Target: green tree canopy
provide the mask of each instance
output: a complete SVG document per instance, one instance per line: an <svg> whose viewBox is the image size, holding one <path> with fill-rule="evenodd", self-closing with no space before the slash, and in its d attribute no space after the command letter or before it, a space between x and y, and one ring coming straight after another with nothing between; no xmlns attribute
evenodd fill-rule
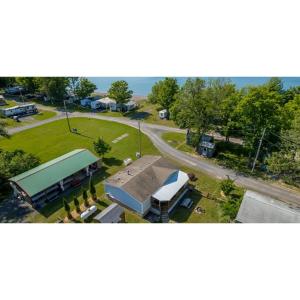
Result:
<svg viewBox="0 0 300 300"><path fill-rule="evenodd" d="M119 81L117 81L113 82L109 90L108 91L108 97L112 98L112 99L116 100L117 104L124 104L128 102L132 96L133 92L132 90L129 90L127 81L121 80Z"/></svg>
<svg viewBox="0 0 300 300"><path fill-rule="evenodd" d="M214 113L213 120L215 127L220 127L222 134L226 136L227 140L228 140L231 130L234 126L234 110L236 106L240 99L240 95L236 89L234 84L229 80L222 78L217 79L209 80L207 89L206 96L212 104Z"/></svg>
<svg viewBox="0 0 300 300"><path fill-rule="evenodd" d="M6 129L6 123L5 121L0 119L0 137L4 137L8 138L9 137L8 133Z"/></svg>
<svg viewBox="0 0 300 300"><path fill-rule="evenodd" d="M207 92L205 88L205 80L198 78L194 79L187 79L187 80L178 93L176 97L176 100L170 110L171 117L179 127L183 128L196 129L199 136L203 134L209 130L212 126L213 122L214 112L213 102L211 97L207 97Z"/></svg>
<svg viewBox="0 0 300 300"><path fill-rule="evenodd" d="M84 204L87 208L89 206L88 197L87 191L84 189L82 195L84 202Z"/></svg>
<svg viewBox="0 0 300 300"><path fill-rule="evenodd" d="M93 199L96 200L97 198L96 194L96 190L93 182L93 178L91 176L89 184L89 191Z"/></svg>
<svg viewBox="0 0 300 300"><path fill-rule="evenodd" d="M287 182L300 186L300 114L297 115L293 121L290 129L286 130L281 133L281 143L279 147L277 152L273 152L271 156L267 160L268 170L283 179Z"/></svg>
<svg viewBox="0 0 300 300"><path fill-rule="evenodd" d="M39 165L40 161L37 157L32 154L25 153L23 150L19 150L9 151L0 150L0 174L1 178L8 179L11 177L15 176Z"/></svg>
<svg viewBox="0 0 300 300"><path fill-rule="evenodd" d="M64 208L70 218L71 215L70 214L71 209L70 206L65 198L63 198L63 204Z"/></svg>
<svg viewBox="0 0 300 300"><path fill-rule="evenodd" d="M17 84L21 85L22 87L26 89L26 91L30 93L34 93L38 91L40 87L40 80L36 77L17 77L16 80Z"/></svg>
<svg viewBox="0 0 300 300"><path fill-rule="evenodd" d="M95 152L102 157L111 150L111 146L101 138L98 138L97 140L93 142Z"/></svg>
<svg viewBox="0 0 300 300"><path fill-rule="evenodd" d="M175 97L179 90L179 87L175 78L166 78L163 80L161 80L156 83L155 84L152 88L152 89L151 93L147 96L150 102L159 104L162 108L169 110L171 106L175 101Z"/></svg>
<svg viewBox="0 0 300 300"><path fill-rule="evenodd" d="M67 93L66 90L69 84L69 78L67 77L39 77L40 91L46 94L47 97L52 100L57 101L63 101Z"/></svg>
<svg viewBox="0 0 300 300"><path fill-rule="evenodd" d="M16 82L16 78L14 77L0 77L0 88L6 88L15 84Z"/></svg>
<svg viewBox="0 0 300 300"><path fill-rule="evenodd" d="M269 132L271 131L276 132L280 132L283 123L283 119L281 101L281 97L277 91L270 91L267 86L263 85L264 86L249 87L237 105L235 112L235 118L237 123L237 127L240 128L240 132L243 136L245 145L250 151L254 151L256 148L263 131L266 127L266 139L271 139Z"/></svg>
<svg viewBox="0 0 300 300"><path fill-rule="evenodd" d="M80 99L86 98L87 97L91 95L96 89L96 85L86 78L80 78L76 87L75 88L75 95Z"/></svg>

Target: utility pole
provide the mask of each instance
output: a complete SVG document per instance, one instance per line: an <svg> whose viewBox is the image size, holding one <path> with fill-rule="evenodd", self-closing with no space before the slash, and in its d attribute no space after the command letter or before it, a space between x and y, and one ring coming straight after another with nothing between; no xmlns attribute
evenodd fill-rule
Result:
<svg viewBox="0 0 300 300"><path fill-rule="evenodd" d="M141 147L141 134L140 125L140 121L138 121L139 136L139 148L140 158L142 156Z"/></svg>
<svg viewBox="0 0 300 300"><path fill-rule="evenodd" d="M264 128L263 131L262 135L260 139L259 144L255 158L253 164L252 168L251 173L253 173L256 163L257 159L258 158L262 143L263 139L265 134L266 128Z"/></svg>
<svg viewBox="0 0 300 300"><path fill-rule="evenodd" d="M64 101L64 107L67 121L68 125L69 131L72 132L71 129L68 115L66 107L66 102L64 99L63 103Z"/></svg>

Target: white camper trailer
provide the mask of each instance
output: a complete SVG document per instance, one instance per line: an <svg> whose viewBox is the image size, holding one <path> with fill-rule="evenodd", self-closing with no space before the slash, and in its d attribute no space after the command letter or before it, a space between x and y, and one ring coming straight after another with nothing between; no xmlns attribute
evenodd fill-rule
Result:
<svg viewBox="0 0 300 300"><path fill-rule="evenodd" d="M27 115L34 114L38 112L36 105L31 103L32 104L28 104L20 105L16 106L3 109L2 108L2 113L5 117L9 117Z"/></svg>
<svg viewBox="0 0 300 300"><path fill-rule="evenodd" d="M159 110L159 115L160 119L166 119L168 115L168 111L165 109L160 111Z"/></svg>

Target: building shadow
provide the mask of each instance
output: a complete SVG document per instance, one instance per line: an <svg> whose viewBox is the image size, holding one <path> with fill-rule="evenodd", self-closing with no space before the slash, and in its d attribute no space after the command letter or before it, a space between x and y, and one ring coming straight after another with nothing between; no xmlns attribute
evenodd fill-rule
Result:
<svg viewBox="0 0 300 300"><path fill-rule="evenodd" d="M105 157L102 159L104 164L107 166L111 167L112 166L121 166L123 163L123 161L114 157L108 157L110 158Z"/></svg>
<svg viewBox="0 0 300 300"><path fill-rule="evenodd" d="M63 203L62 199L65 198L68 203L74 202L73 201L74 197L81 197L82 195L83 190L89 191L89 177L87 177L81 182L80 186L72 188L68 190L61 194L60 195L57 199L49 203L43 207L36 210L42 215L47 218L63 207ZM104 166L102 168L93 175L93 181L94 185L95 185L102 181L106 178L110 176L111 175L107 172L108 168Z"/></svg>

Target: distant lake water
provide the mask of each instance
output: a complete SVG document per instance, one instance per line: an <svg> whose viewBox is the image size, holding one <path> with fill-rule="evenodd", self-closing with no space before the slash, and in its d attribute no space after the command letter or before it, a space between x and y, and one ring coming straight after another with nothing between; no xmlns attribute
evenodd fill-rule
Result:
<svg viewBox="0 0 300 300"><path fill-rule="evenodd" d="M149 94L153 85L158 81L164 79L164 77L89 77L90 80L96 84L98 90L102 92L106 92L109 88L112 82L119 80L123 80L127 81L131 90L133 90L135 96L136 95L145 96ZM271 78L269 77L225 77L232 81L239 89L248 85L258 85L263 84ZM285 89L294 86L300 86L300 77L281 77ZM181 85L185 82L188 77L176 77L179 84ZM218 77L202 77L205 79L212 79Z"/></svg>

